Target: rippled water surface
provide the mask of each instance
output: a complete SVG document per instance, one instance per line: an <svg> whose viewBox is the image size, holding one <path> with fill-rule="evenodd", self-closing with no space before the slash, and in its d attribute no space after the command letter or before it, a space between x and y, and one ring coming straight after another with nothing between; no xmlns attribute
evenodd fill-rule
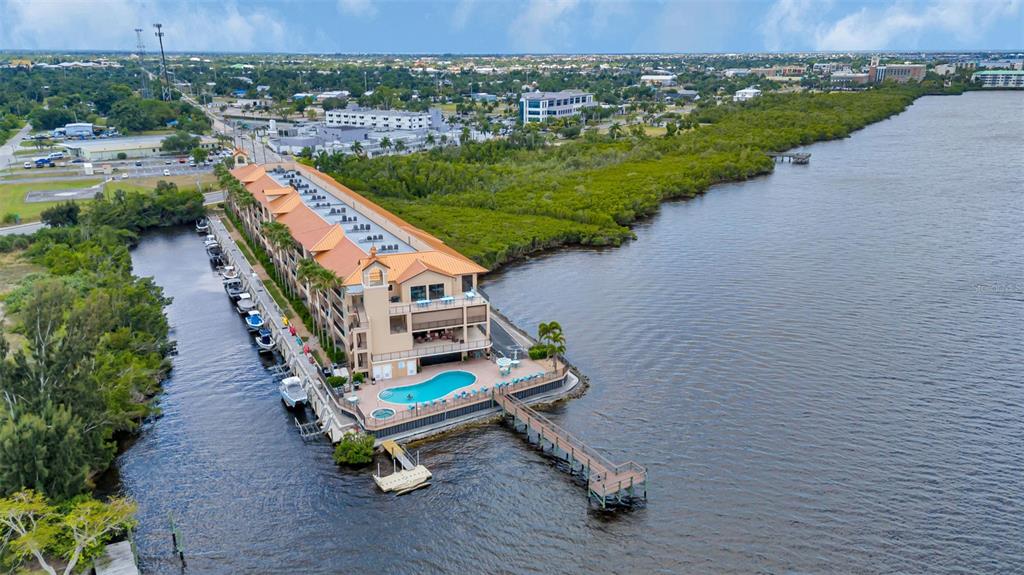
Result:
<svg viewBox="0 0 1024 575"><path fill-rule="evenodd" d="M138 273L154 275L176 301L168 310L181 351L161 401L163 413L119 459L122 487L140 502L139 550L146 573L181 573L170 546L169 514L182 531L190 573L704 573L708 572L1003 573L1024 570L1024 342L1024 94L974 93L961 97L921 99L903 114L840 141L813 145L810 166L780 166L771 177L716 188L699 200L665 205L657 216L636 228L638 240L615 250L563 252L529 261L487 280L491 302L523 326L557 318L567 333L570 359L593 380L589 393L554 410L552 418L617 459L633 458L650 466L649 507L611 517L588 512L584 491L500 425L473 429L421 447L421 459L436 475L433 487L399 498L377 494L368 471L339 472L325 442L303 443L192 232L151 234L134 253Z"/></svg>

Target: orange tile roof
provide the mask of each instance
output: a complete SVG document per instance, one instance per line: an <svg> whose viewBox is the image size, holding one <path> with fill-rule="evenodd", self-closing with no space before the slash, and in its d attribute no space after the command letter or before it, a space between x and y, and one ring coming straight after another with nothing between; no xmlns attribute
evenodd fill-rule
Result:
<svg viewBox="0 0 1024 575"><path fill-rule="evenodd" d="M276 215L290 212L300 205L304 205L301 200L301 198L298 193L293 193L290 195L280 196L270 201L270 209L271 213Z"/></svg>
<svg viewBox="0 0 1024 575"><path fill-rule="evenodd" d="M341 240L345 238L345 232L339 224L334 224L329 230L309 251L314 252L323 252L333 249Z"/></svg>
<svg viewBox="0 0 1024 575"><path fill-rule="evenodd" d="M486 272L487 270L459 253L428 233L408 223L323 173L304 165L293 166L301 172L318 177L329 185L328 192L386 218L393 226L429 246L429 250L407 253L369 256L347 236L342 226L329 223L304 203L298 193L291 188L282 186L268 174L262 165L250 164L231 171L232 175L239 179L258 201L269 208L275 219L288 227L294 239L323 266L344 279L347 286L361 283L361 271L374 260L390 267L389 277L394 281L402 282L428 270L451 276Z"/></svg>
<svg viewBox="0 0 1024 575"><path fill-rule="evenodd" d="M428 269L449 276L456 276L465 274L484 273L486 269L464 258L458 258L444 252L417 252L382 255L378 255L376 259L390 268L389 281L403 282ZM361 271L373 260L366 258L359 262L359 267L345 278L344 285L355 285L361 283Z"/></svg>

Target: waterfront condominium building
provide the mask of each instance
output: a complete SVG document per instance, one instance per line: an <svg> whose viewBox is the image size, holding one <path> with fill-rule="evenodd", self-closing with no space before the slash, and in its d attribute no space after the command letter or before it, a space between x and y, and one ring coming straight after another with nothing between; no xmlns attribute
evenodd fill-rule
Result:
<svg viewBox="0 0 1024 575"><path fill-rule="evenodd" d="M973 73L971 78L972 82L980 82L983 88L1024 88L1024 70L985 70Z"/></svg>
<svg viewBox="0 0 1024 575"><path fill-rule="evenodd" d="M527 92L522 94L519 103L520 118L523 123L536 122L542 122L551 119L578 115L583 108L595 105L592 94L575 90L556 92Z"/></svg>
<svg viewBox="0 0 1024 575"><path fill-rule="evenodd" d="M350 371L379 381L417 373L423 366L489 355L491 345L489 303L477 289L478 275L487 271L438 239L408 223L322 173L303 164L251 164L231 171L257 201L232 203L247 233L269 253L287 289L307 303L323 345L345 350ZM314 282L298 270L315 268L302 260L312 260L337 276L336 285ZM282 242L278 234L263 232L271 221L285 225L294 241Z"/></svg>
<svg viewBox="0 0 1024 575"><path fill-rule="evenodd" d="M924 79L926 72L926 66L923 64L893 64L879 65L876 57L872 61L868 71L869 81L873 83L881 83L885 81L893 81L899 83L905 83L912 80L920 82Z"/></svg>
<svg viewBox="0 0 1024 575"><path fill-rule="evenodd" d="M371 130L414 130L427 129L431 127L431 114L427 112L412 112L400 110L389 110L367 109L356 107L349 107L341 109L327 110L325 124L330 127L356 127L367 128Z"/></svg>

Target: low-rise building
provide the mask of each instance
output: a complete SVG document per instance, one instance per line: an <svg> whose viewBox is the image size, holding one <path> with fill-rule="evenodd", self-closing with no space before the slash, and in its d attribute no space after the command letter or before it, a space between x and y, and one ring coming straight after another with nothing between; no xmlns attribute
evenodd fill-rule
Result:
<svg viewBox="0 0 1024 575"><path fill-rule="evenodd" d="M850 71L843 72L834 72L830 75L829 80L834 87L845 88L850 88L865 85L869 83L869 73L857 73Z"/></svg>
<svg viewBox="0 0 1024 575"><path fill-rule="evenodd" d="M96 139L77 141L67 141L62 144L72 158L81 158L88 161L94 161L113 160L125 158L137 158L158 156L165 153L161 147L162 143L166 136L160 135L152 136L136 136ZM206 136L200 136L200 147L208 150L215 149L219 144L216 139Z"/></svg>
<svg viewBox="0 0 1024 575"><path fill-rule="evenodd" d="M231 171L256 200L252 205L235 207L248 233L271 255L289 289L304 300L322 337L320 342L345 351L350 374L361 373L377 382L420 373L422 367L489 355L491 346L489 301L477 290L478 276L487 270L436 239L315 169L299 164L252 165ZM298 274L299 262L311 259L338 278L334 286L314 287ZM294 241L290 247L279 247L262 233L269 222L284 224Z"/></svg>
<svg viewBox="0 0 1024 575"><path fill-rule="evenodd" d="M762 94L761 90L755 87L749 87L737 91L734 95L734 101L748 101L758 97Z"/></svg>
<svg viewBox="0 0 1024 575"><path fill-rule="evenodd" d="M674 74L643 74L640 79L640 83L645 85L660 86L675 86L677 81L677 76Z"/></svg>
<svg viewBox="0 0 1024 575"><path fill-rule="evenodd" d="M972 74L972 82L979 82L983 88L1024 88L1024 70L983 70Z"/></svg>
<svg viewBox="0 0 1024 575"><path fill-rule="evenodd" d="M541 122L551 119L574 116L579 115L584 108L594 106L593 94L576 90L568 90L557 92L527 92L522 94L519 101L519 113L522 123Z"/></svg>
<svg viewBox="0 0 1024 575"><path fill-rule="evenodd" d="M338 127L342 126L355 127L364 127L373 130L389 130L393 129L406 130L428 129L431 125L431 112L413 112L401 110L388 110L366 109L351 105L345 108L329 110L325 115L326 126Z"/></svg>
<svg viewBox="0 0 1024 575"><path fill-rule="evenodd" d="M893 81L899 83L905 83L911 81L920 81L924 79L927 67L923 64L893 64L879 65L877 57L871 61L868 72L869 78L869 82L876 83L881 83L885 81Z"/></svg>

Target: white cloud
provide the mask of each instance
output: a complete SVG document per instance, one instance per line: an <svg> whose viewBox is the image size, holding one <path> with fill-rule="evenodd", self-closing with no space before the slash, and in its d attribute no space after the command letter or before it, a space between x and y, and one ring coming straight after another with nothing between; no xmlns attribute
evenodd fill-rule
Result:
<svg viewBox="0 0 1024 575"><path fill-rule="evenodd" d="M567 20L580 3L579 0L531 0L519 7L519 15L511 22L508 32L513 46L518 49L530 52L543 52L569 48L571 28Z"/></svg>
<svg viewBox="0 0 1024 575"><path fill-rule="evenodd" d="M217 50L237 51L260 50L285 50L288 37L283 20L262 9L241 9L233 2L222 4L191 4L142 2L131 0L83 0L62 4L59 9L45 10L33 0L0 0L0 12L4 15L0 31L0 47L23 49L106 49L135 50L136 38L132 28L143 28L143 40L150 54L158 50L152 22L164 23L164 46L167 51L194 51Z"/></svg>
<svg viewBox="0 0 1024 575"><path fill-rule="evenodd" d="M377 9L372 0L338 0L337 4L340 11L354 16L363 17L374 17L377 13Z"/></svg>
<svg viewBox="0 0 1024 575"><path fill-rule="evenodd" d="M453 28L460 30L464 29L472 13L475 8L476 0L460 0L456 3L452 13L452 24Z"/></svg>
<svg viewBox="0 0 1024 575"><path fill-rule="evenodd" d="M760 30L765 40L765 47L771 50L800 49L811 47L821 50L864 50L916 47L922 35L938 33L949 36L961 44L979 43L984 40L986 31L1002 18L1020 17L1021 0L932 0L921 3L903 1L884 6L870 4L837 16L828 15L834 5L831 1L826 5L808 0L777 0L769 9Z"/></svg>

